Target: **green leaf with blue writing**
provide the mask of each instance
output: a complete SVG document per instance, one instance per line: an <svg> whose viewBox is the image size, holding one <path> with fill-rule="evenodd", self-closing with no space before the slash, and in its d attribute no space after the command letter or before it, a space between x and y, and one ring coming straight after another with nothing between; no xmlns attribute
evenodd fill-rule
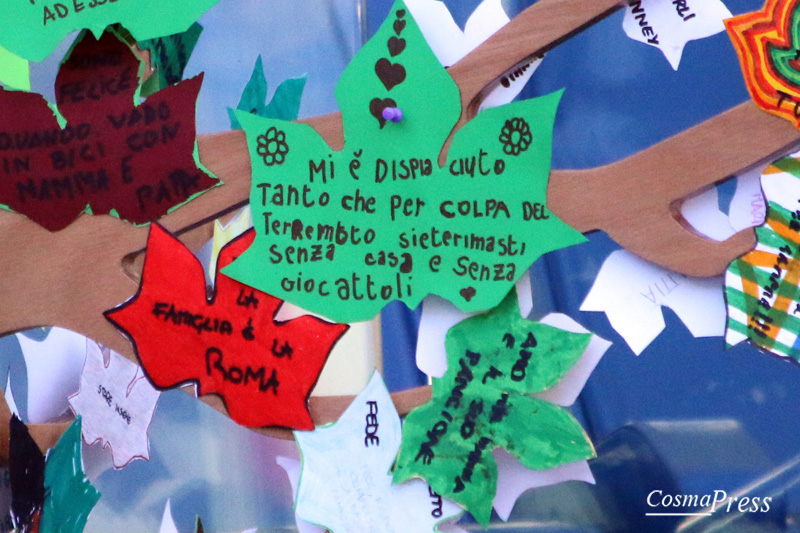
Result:
<svg viewBox="0 0 800 533"><path fill-rule="evenodd" d="M82 443L81 428L81 418L79 415L61 437L55 447L48 451L45 469L45 498L41 521L41 532L78 533L83 531L89 514L99 499L100 494L87 479L83 469L81 450Z"/></svg>
<svg viewBox="0 0 800 533"><path fill-rule="evenodd" d="M52 52L62 39L75 30L90 29L98 39L108 25L121 23L137 41L141 41L184 32L201 16L219 0L125 0L71 0L59 2L35 2L31 0L11 0L3 2L3 11L0 20L0 45L17 55L32 61L41 61Z"/></svg>
<svg viewBox="0 0 800 533"><path fill-rule="evenodd" d="M253 168L251 202L257 237L253 246L223 272L230 277L337 321L350 322L372 319L388 302L399 300L414 308L429 294L437 294L467 312L483 311L497 305L527 268L544 253L585 241L581 234L562 223L546 207L546 192L551 160L552 130L560 92L482 112L456 133L443 168L437 162L442 148L461 114L459 89L434 56L404 4L397 1L385 23L348 66L335 89L344 127L345 149L334 152L317 132L307 125L264 119L242 112L235 113L246 133Z"/></svg>
<svg viewBox="0 0 800 533"><path fill-rule="evenodd" d="M490 312L464 320L449 330L446 339L448 369L443 377L434 379L431 401L411 411L404 421L402 442L394 470L394 482L402 482L417 476L425 479L435 492L462 505L484 526L488 523L496 490L497 467L491 452L497 447L503 447L529 469L542 470L594 457L594 448L578 422L563 408L529 396L553 387L579 359L589 344L592 334L577 334L524 319L520 315L515 291L511 291L500 305Z"/></svg>
<svg viewBox="0 0 800 533"><path fill-rule="evenodd" d="M286 80L278 86L270 102L266 103L268 85L264 73L262 59L259 54L250 79L245 87L237 109L265 118L284 120L294 120L298 118L302 94L306 83L306 77L291 78ZM228 109L232 129L242 129L236 116L234 110Z"/></svg>

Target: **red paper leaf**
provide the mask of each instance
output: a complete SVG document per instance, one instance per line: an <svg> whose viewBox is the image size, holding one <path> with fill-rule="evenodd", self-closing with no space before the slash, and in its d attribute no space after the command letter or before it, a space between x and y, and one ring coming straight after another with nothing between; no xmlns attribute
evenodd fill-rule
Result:
<svg viewBox="0 0 800 533"><path fill-rule="evenodd" d="M308 430L314 427L306 405L307 399L333 347L349 326L329 323L309 315L281 323L273 320L283 301L238 282L218 272L249 247L256 235L252 229L227 245L220 252L217 268L215 296L207 300L204 272L201 264L187 248L158 224L152 224L150 231L141 286L136 296L118 308L106 312L106 317L132 339L145 372L157 388L171 388L188 381L197 381L199 394L219 393L225 402L232 419L243 425L252 427L277 426Z"/></svg>
<svg viewBox="0 0 800 533"><path fill-rule="evenodd" d="M97 41L89 31L84 33L61 66L55 87L58 109L68 123L62 131L45 100L37 94L0 90L0 202L25 215L51 231L64 229L89 206L93 214L106 214L115 209L121 218L140 225L155 220L194 195L218 183L197 167L194 157L196 99L202 83L202 75L159 91L137 106L139 60L125 43L109 30Z"/></svg>

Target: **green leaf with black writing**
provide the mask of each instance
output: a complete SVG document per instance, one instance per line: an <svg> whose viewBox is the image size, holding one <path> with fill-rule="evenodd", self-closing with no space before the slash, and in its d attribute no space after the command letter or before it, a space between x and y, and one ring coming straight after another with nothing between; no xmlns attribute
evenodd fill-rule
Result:
<svg viewBox="0 0 800 533"><path fill-rule="evenodd" d="M553 387L579 359L589 344L591 334L576 334L524 319L520 315L515 291L511 291L499 306L490 312L470 318L452 327L445 338L449 369L441 379L434 379L432 401L409 412L403 426L403 437L394 472L394 482L402 482L417 476L425 479L435 492L462 505L484 526L488 523L496 490L497 468L491 451L502 446L528 468L542 470L594 457L594 448L578 422L563 408L529 396Z"/></svg>
<svg viewBox="0 0 800 533"><path fill-rule="evenodd" d="M87 479L83 469L81 450L82 443L81 430L81 417L79 416L61 437L55 447L49 450L46 461L44 481L45 489L45 498L41 521L41 532L78 533L83 531L89 514L99 499L100 494Z"/></svg>
<svg viewBox="0 0 800 533"><path fill-rule="evenodd" d="M235 114L246 132L253 170L251 204L257 235L254 245L223 271L226 275L307 309L346 323L370 319L392 300L401 300L413 309L428 294L438 294L468 312L484 311L498 304L526 269L544 253L585 241L582 235L557 219L546 207L546 192L551 160L552 130L560 92L482 112L455 134L445 166L438 167L439 154L461 113L459 89L431 51L403 2L396 2L387 21L346 68L335 90L344 126L345 146L341 152L333 151L317 132L307 125L264 119L240 111Z"/></svg>
<svg viewBox="0 0 800 533"><path fill-rule="evenodd" d="M281 83L276 90L271 101L266 103L268 88L266 77L264 73L262 59L260 54L257 59L250 79L245 87L236 110L244 111L260 117L290 121L298 118L302 94L306 83L306 77L290 78ZM242 129L233 109L228 109L232 129Z"/></svg>

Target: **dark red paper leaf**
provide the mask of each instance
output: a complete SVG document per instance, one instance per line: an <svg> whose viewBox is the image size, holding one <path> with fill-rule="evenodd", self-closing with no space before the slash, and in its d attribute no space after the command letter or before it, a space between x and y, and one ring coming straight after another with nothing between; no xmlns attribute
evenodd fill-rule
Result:
<svg viewBox="0 0 800 533"><path fill-rule="evenodd" d="M137 106L140 62L127 45L108 29L98 41L88 31L81 36L58 73L55 89L58 109L67 122L63 130L41 95L0 89L0 202L25 215L51 231L64 229L89 206L93 214L106 214L115 209L121 218L140 225L155 220L194 195L219 182L198 168L194 159L196 99L202 83L202 75L159 91Z"/></svg>
<svg viewBox="0 0 800 533"><path fill-rule="evenodd" d="M106 317L131 338L145 372L156 388L170 388L189 381L197 381L199 394L221 394L233 420L250 427L277 426L306 430L314 428L307 406L307 399L333 347L349 326L329 323L309 315L281 323L273 320L283 301L238 282L219 272L249 247L256 234L250 230L224 247L220 252L217 268L215 296L207 300L205 279L202 265L187 248L158 224L153 224L150 229L141 287L136 296L118 308L106 312Z"/></svg>

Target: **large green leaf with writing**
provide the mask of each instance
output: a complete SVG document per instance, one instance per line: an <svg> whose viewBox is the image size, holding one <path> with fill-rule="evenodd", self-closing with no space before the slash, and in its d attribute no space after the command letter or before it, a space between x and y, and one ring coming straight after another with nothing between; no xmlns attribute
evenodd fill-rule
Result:
<svg viewBox="0 0 800 533"><path fill-rule="evenodd" d="M483 525L488 523L496 490L497 468L491 450L502 446L528 468L543 470L595 456L594 448L578 422L563 408L529 396L554 386L579 359L589 344L592 334L577 334L523 319L519 313L516 294L513 290L497 308L488 313L470 318L452 327L445 338L449 369L441 379L434 379L432 401L413 410L404 421L402 442L395 467L394 482L402 482L414 477L423 477L437 493L462 505Z"/></svg>
<svg viewBox="0 0 800 533"><path fill-rule="evenodd" d="M180 33L185 31L204 13L219 1L214 0L66 0L59 2L24 0L5 0L3 4L0 20L0 45L17 55L29 60L40 61L50 54L63 38L73 31L85 28L91 30L98 39L109 24L120 23L139 41Z"/></svg>
<svg viewBox="0 0 800 533"><path fill-rule="evenodd" d="M584 241L583 236L557 219L546 209L546 189L550 169L552 129L560 93L484 111L456 133L444 167L437 165L440 152L461 113L459 89L430 50L404 3L396 2L386 22L346 68L335 90L344 126L344 150L333 151L317 132L306 125L264 119L240 112L235 113L246 133L253 169L251 202L257 235L254 245L223 272L230 277L337 321L351 322L370 319L389 302L398 299L415 308L427 294L439 294L465 311L482 311L497 305L519 277L541 254ZM391 120L398 108L403 114L398 122Z"/></svg>

